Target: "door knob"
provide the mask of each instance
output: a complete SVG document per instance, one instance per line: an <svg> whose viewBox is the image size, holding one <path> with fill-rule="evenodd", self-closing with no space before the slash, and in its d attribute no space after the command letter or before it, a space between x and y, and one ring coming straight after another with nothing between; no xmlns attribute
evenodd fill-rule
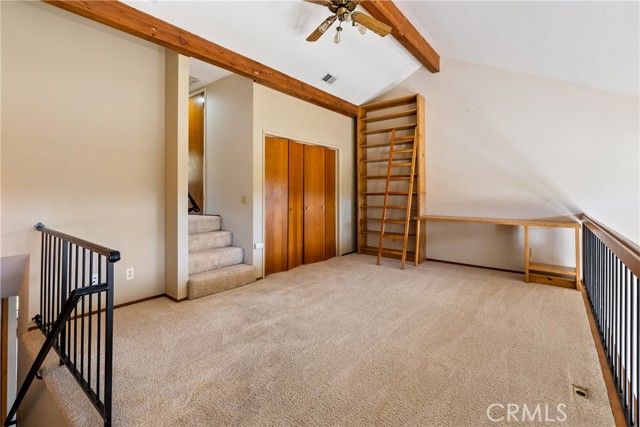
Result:
<svg viewBox="0 0 640 427"><path fill-rule="evenodd" d="M307 206L306 205L304 209L307 210L310 208Z"/></svg>
<svg viewBox="0 0 640 427"><path fill-rule="evenodd" d="M324 206L321 206L321 210L324 210Z"/></svg>

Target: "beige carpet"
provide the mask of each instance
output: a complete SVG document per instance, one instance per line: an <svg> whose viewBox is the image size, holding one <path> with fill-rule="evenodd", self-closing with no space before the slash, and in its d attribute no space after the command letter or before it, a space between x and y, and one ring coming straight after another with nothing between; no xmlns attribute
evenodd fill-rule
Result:
<svg viewBox="0 0 640 427"><path fill-rule="evenodd" d="M402 272L394 260L376 267L374 257L351 255L277 274L247 286L196 300L176 304L164 298L115 310L114 426L454 426L539 425L604 427L614 425L580 292L523 282L520 275L429 262ZM83 402L80 408L66 413L75 425L98 426L92 406L75 390L75 402ZM541 419L533 411L540 404L542 422L507 422L507 404L527 405L535 420ZM45 371L45 381L55 389L78 390L64 369L52 368ZM586 399L572 395L572 383L589 388L592 396ZM557 408L560 403L567 420L563 422L545 422L545 404L550 418L562 417ZM496 403L490 415L501 423L488 420L487 408Z"/></svg>

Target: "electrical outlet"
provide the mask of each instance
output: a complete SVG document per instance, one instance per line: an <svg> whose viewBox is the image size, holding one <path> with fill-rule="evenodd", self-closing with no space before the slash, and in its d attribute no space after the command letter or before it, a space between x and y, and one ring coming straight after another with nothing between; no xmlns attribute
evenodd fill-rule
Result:
<svg viewBox="0 0 640 427"><path fill-rule="evenodd" d="M530 258L533 257L533 248L529 248L529 256Z"/></svg>
<svg viewBox="0 0 640 427"><path fill-rule="evenodd" d="M241 204L246 205L247 203L247 196L245 195L241 195Z"/></svg>
<svg viewBox="0 0 640 427"><path fill-rule="evenodd" d="M134 277L134 268L127 268L126 271L126 280L132 280Z"/></svg>
<svg viewBox="0 0 640 427"><path fill-rule="evenodd" d="M92 275L91 285L98 285L99 283L99 275L96 273Z"/></svg>
<svg viewBox="0 0 640 427"><path fill-rule="evenodd" d="M262 243L255 243L254 245L254 249L262 249L264 248L264 244Z"/></svg>

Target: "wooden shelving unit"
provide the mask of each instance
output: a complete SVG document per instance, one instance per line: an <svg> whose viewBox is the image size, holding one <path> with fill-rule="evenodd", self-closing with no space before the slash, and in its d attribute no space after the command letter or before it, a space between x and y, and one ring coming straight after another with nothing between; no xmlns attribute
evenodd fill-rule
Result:
<svg viewBox="0 0 640 427"><path fill-rule="evenodd" d="M424 99L420 94L359 106L357 125L357 163L358 221L357 227L358 254L378 255L378 249L381 244L381 255L385 257L401 259L405 250L407 260L415 261L415 251L408 251L405 236L406 212L410 211L408 236L410 249L419 246L419 261L425 260L426 234L424 229L417 234L415 216L426 215L426 183L424 105ZM413 182L411 176L413 149L415 143L415 164L413 168ZM394 155L392 171L387 179L390 159ZM380 239L381 227L384 215L384 239ZM392 137L394 154L390 156ZM407 203L411 187L411 202Z"/></svg>

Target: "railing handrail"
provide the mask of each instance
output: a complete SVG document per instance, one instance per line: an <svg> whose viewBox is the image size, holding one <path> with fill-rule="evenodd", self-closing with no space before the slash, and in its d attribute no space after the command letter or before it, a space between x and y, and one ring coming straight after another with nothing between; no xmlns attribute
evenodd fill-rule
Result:
<svg viewBox="0 0 640 427"><path fill-rule="evenodd" d="M116 262L120 260L120 251L110 249L100 245L57 231L48 228L40 222L33 226L35 229L66 241L83 247L101 255L106 257L109 262Z"/></svg>
<svg viewBox="0 0 640 427"><path fill-rule="evenodd" d="M597 235L622 262L638 277L640 277L640 245L637 244L584 213L581 216L584 225Z"/></svg>

